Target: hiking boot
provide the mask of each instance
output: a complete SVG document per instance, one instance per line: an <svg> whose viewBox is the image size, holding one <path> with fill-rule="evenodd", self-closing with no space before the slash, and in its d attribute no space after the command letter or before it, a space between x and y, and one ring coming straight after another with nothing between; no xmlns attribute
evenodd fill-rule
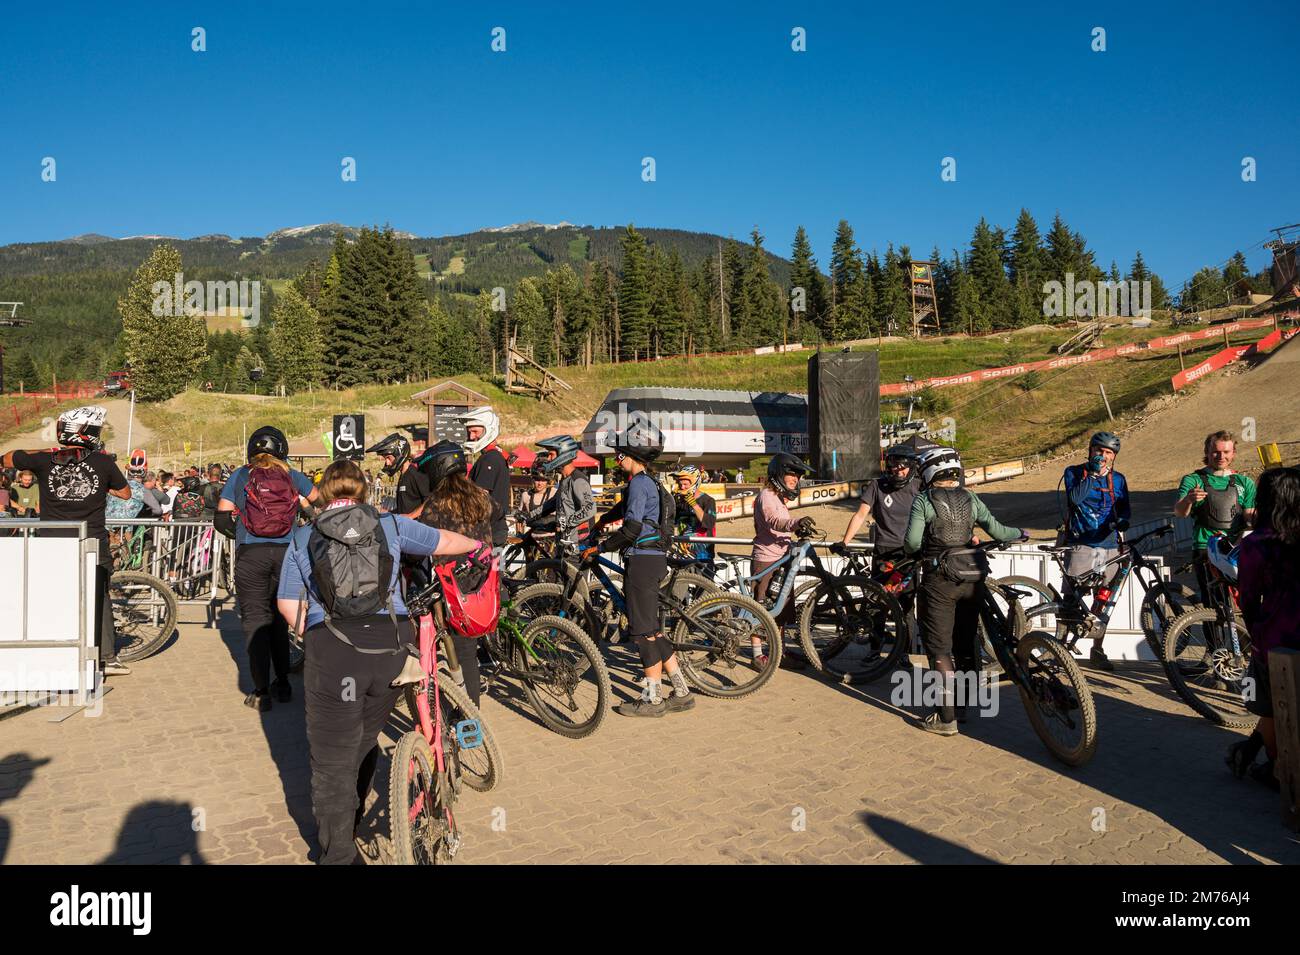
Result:
<svg viewBox="0 0 1300 955"><path fill-rule="evenodd" d="M1094 646L1090 649L1089 658L1089 662L1092 667L1099 670L1109 672L1114 671L1114 665L1100 647Z"/></svg>
<svg viewBox="0 0 1300 955"><path fill-rule="evenodd" d="M287 703L291 701L292 697L292 690L290 682L286 679L277 679L272 685L275 695L276 702Z"/></svg>
<svg viewBox="0 0 1300 955"><path fill-rule="evenodd" d="M104 663L104 677L125 675L129 675L132 671L116 657Z"/></svg>
<svg viewBox="0 0 1300 955"><path fill-rule="evenodd" d="M614 710L624 716L635 717L663 717L668 711L668 705L664 702L652 703L644 699L638 699L634 701L625 702L615 707Z"/></svg>
<svg viewBox="0 0 1300 955"><path fill-rule="evenodd" d="M948 722L943 720L939 711L935 710L919 722L919 727L926 731L941 736L956 736L959 732L955 721Z"/></svg>
<svg viewBox="0 0 1300 955"><path fill-rule="evenodd" d="M255 709L260 712L266 712L272 709L272 702L269 694L265 691L261 692L254 691L246 696L243 704L249 707Z"/></svg>
<svg viewBox="0 0 1300 955"><path fill-rule="evenodd" d="M695 705L695 695L690 693L684 694L674 694L665 698L663 702L665 707L668 712L673 712L686 711L692 709Z"/></svg>

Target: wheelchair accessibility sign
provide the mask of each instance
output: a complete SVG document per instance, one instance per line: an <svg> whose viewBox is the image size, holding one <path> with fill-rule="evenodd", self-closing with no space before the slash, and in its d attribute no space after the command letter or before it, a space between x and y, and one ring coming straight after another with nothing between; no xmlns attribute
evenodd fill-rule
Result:
<svg viewBox="0 0 1300 955"><path fill-rule="evenodd" d="M334 459L343 458L351 458L360 459L364 454L365 443L364 434L364 415L360 414L336 415L333 418L332 445Z"/></svg>

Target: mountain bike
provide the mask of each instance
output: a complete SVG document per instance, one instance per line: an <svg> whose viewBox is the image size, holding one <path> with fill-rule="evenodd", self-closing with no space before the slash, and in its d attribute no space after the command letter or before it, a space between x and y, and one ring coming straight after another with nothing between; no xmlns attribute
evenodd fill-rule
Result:
<svg viewBox="0 0 1300 955"><path fill-rule="evenodd" d="M1080 639L1093 639L1104 634L1124 584L1132 573L1145 591L1140 618L1145 638L1156 659L1163 661L1165 636L1176 617L1195 606L1195 596L1189 588L1163 579L1154 562L1143 554L1138 545L1147 538L1162 538L1173 531L1173 524L1168 522L1131 540L1126 540L1122 531L1116 530L1120 545L1118 554L1102 565L1072 579L1074 585L1064 595L1051 585L1028 577L1010 576L999 579L1004 584L1033 592L1032 604L1023 609L1030 626L1048 628L1051 617L1055 619L1055 634L1072 652ZM1038 549L1048 554L1066 572L1070 545L1039 545ZM1086 601L1089 594L1094 595L1090 606Z"/></svg>
<svg viewBox="0 0 1300 955"><path fill-rule="evenodd" d="M1079 666L1063 643L1044 631L1027 632L1019 600L1031 593L988 577L978 589L980 625L1006 675L1017 686L1032 727L1051 753L1067 765L1080 766L1089 761L1095 751L1097 739L1096 709L1090 690ZM1005 548L1010 542L987 542L977 546L985 551Z"/></svg>
<svg viewBox="0 0 1300 955"><path fill-rule="evenodd" d="M497 680L508 677L519 681L534 712L547 728L569 738L583 738L595 732L603 722L611 692L610 677L604 660L594 642L573 620L551 615L527 617L516 609L515 600L506 586L502 596L502 608L496 632L482 637L491 659L490 669L485 673L485 689L489 689Z"/></svg>
<svg viewBox="0 0 1300 955"><path fill-rule="evenodd" d="M110 575L109 592L116 638L116 656L124 663L136 662L151 656L163 647L175 631L178 614L177 595L159 578L141 571L116 571Z"/></svg>
<svg viewBox="0 0 1300 955"><path fill-rule="evenodd" d="M406 705L416 725L398 739L390 768L389 813L394 860L399 864L438 864L452 861L462 845L453 809L464 785L485 791L497 783L502 759L478 712L451 680L439 679L458 669L452 644L442 636L441 585L435 578L425 589L408 597L407 606L417 629L421 680L405 687ZM448 670L439 664L437 645L441 643Z"/></svg>
<svg viewBox="0 0 1300 955"><path fill-rule="evenodd" d="M766 683L779 667L781 652L780 631L769 613L751 597L721 591L715 583L687 569L694 561L672 561L659 590L660 631L672 641L685 679L704 695L728 700L749 695ZM563 618L585 620L590 634L606 635L613 643L626 638L626 600L614 576L622 576L622 567L599 555L580 568L591 572L600 585L591 587L592 602L580 601L576 584L581 574L568 574L565 584L536 584L523 589L514 600L527 616L555 615Z"/></svg>
<svg viewBox="0 0 1300 955"><path fill-rule="evenodd" d="M1252 651L1250 635L1239 614L1235 567L1228 576L1215 562L1207 560L1211 584L1209 592L1210 606L1190 609L1173 621L1165 637L1164 657L1171 684L1179 696L1199 714L1220 725L1238 727L1252 726L1256 718L1246 710L1245 703L1253 689L1248 672ZM1216 535L1207 546L1230 550L1226 537Z"/></svg>

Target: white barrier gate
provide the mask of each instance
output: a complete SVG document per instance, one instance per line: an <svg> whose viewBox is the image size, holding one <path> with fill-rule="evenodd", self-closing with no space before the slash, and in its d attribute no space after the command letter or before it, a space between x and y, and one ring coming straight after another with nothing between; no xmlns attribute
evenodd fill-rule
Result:
<svg viewBox="0 0 1300 955"><path fill-rule="evenodd" d="M95 635L97 540L88 538L85 522L43 522L28 520L0 520L0 598L0 706L43 700L56 693L73 693L78 704L84 704L98 688ZM34 536L31 531L50 529L76 532L74 536Z"/></svg>

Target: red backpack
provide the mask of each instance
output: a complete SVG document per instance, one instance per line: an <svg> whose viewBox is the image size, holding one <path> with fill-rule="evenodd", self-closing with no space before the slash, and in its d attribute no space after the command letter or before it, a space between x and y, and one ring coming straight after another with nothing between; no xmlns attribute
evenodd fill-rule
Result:
<svg viewBox="0 0 1300 955"><path fill-rule="evenodd" d="M434 570L442 584L448 626L454 632L465 637L477 637L494 631L497 626L500 604L500 585L497 563L489 548L485 547L473 554L437 565Z"/></svg>
<svg viewBox="0 0 1300 955"><path fill-rule="evenodd" d="M293 529L298 510L299 494L288 471L275 467L250 468L245 489L246 503L241 513L243 525L248 533L261 538L277 538L287 536Z"/></svg>

